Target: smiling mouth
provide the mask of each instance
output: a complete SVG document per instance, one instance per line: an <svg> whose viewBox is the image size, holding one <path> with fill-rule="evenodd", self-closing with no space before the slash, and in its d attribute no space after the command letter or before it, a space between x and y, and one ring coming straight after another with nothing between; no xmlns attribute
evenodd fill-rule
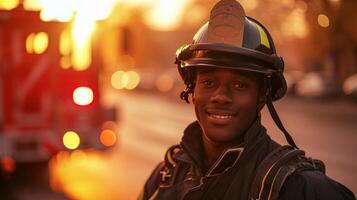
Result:
<svg viewBox="0 0 357 200"><path fill-rule="evenodd" d="M210 121L215 124L219 124L222 125L230 123L236 115L237 114L230 111L214 110L206 110L206 113L209 120Z"/></svg>
<svg viewBox="0 0 357 200"><path fill-rule="evenodd" d="M233 115L221 115L208 113L208 116L215 119L229 119L233 117Z"/></svg>

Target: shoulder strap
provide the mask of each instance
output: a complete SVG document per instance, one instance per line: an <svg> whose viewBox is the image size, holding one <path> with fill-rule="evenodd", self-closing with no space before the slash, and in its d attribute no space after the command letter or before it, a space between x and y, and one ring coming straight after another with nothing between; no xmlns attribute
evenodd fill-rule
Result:
<svg viewBox="0 0 357 200"><path fill-rule="evenodd" d="M182 150L181 146L177 144L170 147L167 151L165 155L165 159L164 166L160 172L161 176L160 183L160 185L164 186L163 185L167 186L172 184L174 180L175 173L174 173L177 166L177 161L175 158L175 157L178 153L182 151Z"/></svg>
<svg viewBox="0 0 357 200"><path fill-rule="evenodd" d="M181 151L182 151L181 145L177 144L172 146L166 151L165 156L165 163L166 165L175 167L177 163L176 159L174 158L176 154L180 152Z"/></svg>
<svg viewBox="0 0 357 200"><path fill-rule="evenodd" d="M305 157L305 152L301 150L295 149L290 146L283 146L278 148L269 154L262 162L258 168L255 178L251 186L250 193L250 199L258 200L270 200L277 199L281 188L284 182L288 176L297 171L308 170L315 170L324 171L324 164L320 161Z"/></svg>
<svg viewBox="0 0 357 200"><path fill-rule="evenodd" d="M165 154L164 161L160 163L161 164L157 167L158 171L154 174L158 176L156 180L155 178L155 183L157 180L157 186L156 183L152 193L150 194L145 194L145 188L143 191L141 195L138 199L142 200L146 199L147 200L154 200L158 196L160 187L167 187L173 184L175 177L175 173L178 165L177 161L175 157L179 152L183 152L181 146L177 144L172 146L167 150Z"/></svg>

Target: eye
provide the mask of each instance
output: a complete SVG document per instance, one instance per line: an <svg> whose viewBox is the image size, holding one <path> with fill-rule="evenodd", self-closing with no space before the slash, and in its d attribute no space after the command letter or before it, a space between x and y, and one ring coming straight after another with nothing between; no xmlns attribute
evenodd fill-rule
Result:
<svg viewBox="0 0 357 200"><path fill-rule="evenodd" d="M233 84L233 86L234 88L239 90L247 88L249 86L245 83L241 82L237 82Z"/></svg>
<svg viewBox="0 0 357 200"><path fill-rule="evenodd" d="M204 87L209 88L213 87L215 84L216 83L212 80L208 79L207 80L203 80L202 83Z"/></svg>

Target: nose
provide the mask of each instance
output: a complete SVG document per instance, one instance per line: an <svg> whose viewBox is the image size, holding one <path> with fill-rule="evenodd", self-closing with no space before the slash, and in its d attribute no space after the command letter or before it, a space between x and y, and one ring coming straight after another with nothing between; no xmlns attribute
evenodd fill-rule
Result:
<svg viewBox="0 0 357 200"><path fill-rule="evenodd" d="M228 104L232 102L232 97L231 93L230 88L223 85L222 85L218 87L217 88L213 93L210 99L212 103L224 104Z"/></svg>

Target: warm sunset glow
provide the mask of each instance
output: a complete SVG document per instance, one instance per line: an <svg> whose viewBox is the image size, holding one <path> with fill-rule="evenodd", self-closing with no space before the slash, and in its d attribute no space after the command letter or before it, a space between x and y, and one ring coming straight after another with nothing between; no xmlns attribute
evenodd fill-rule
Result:
<svg viewBox="0 0 357 200"><path fill-rule="evenodd" d="M78 150L71 152L61 152L55 157L50 160L49 165L49 180L52 191L53 190L60 193L64 193L68 199L77 199L96 200L100 199L113 200L118 199L117 184L116 185L118 177L113 175L113 173L107 173L118 169L111 166L112 162L107 159L109 155L106 155L102 152L88 150L84 151L79 151ZM106 187L98 187L98 183L104 184ZM110 191L110 196L108 196L108 191ZM97 173L100 176L96 176Z"/></svg>
<svg viewBox="0 0 357 200"><path fill-rule="evenodd" d="M87 156L85 152L81 150L75 150L77 151L72 152L70 156L72 163L78 166L82 166L86 164L87 160Z"/></svg>
<svg viewBox="0 0 357 200"><path fill-rule="evenodd" d="M77 8L78 14L82 15L86 15L89 19L96 20L102 20L107 18L111 12L113 7L116 2L116 0L82 0L81 3L81 5Z"/></svg>
<svg viewBox="0 0 357 200"><path fill-rule="evenodd" d="M282 33L286 36L289 37L294 37L303 38L307 36L308 32L308 30L305 18L305 11L303 5L302 6L295 9L288 15L285 21L281 26Z"/></svg>
<svg viewBox="0 0 357 200"><path fill-rule="evenodd" d="M121 56L120 57L120 64L121 66L125 66L127 68L133 68L135 65L135 61L133 57L129 55L123 55Z"/></svg>
<svg viewBox="0 0 357 200"><path fill-rule="evenodd" d="M331 3L337 6L341 4L341 0L329 0Z"/></svg>
<svg viewBox="0 0 357 200"><path fill-rule="evenodd" d="M87 69L90 66L91 62L91 35L95 27L95 22L85 17L80 15L75 18L72 35L74 39L74 45L73 49L72 60L73 66L75 70L80 71Z"/></svg>
<svg viewBox="0 0 357 200"><path fill-rule="evenodd" d="M306 12L308 10L308 6L306 2L302 1L296 1L295 4L296 8L301 10L302 11Z"/></svg>
<svg viewBox="0 0 357 200"><path fill-rule="evenodd" d="M107 130L103 130L100 135L100 141L103 145L108 147L114 145L117 139L115 132L111 130L105 129Z"/></svg>
<svg viewBox="0 0 357 200"><path fill-rule="evenodd" d="M65 162L67 159L69 155L69 152L67 151L61 151L57 153L56 158L56 162L61 163L61 162Z"/></svg>
<svg viewBox="0 0 357 200"><path fill-rule="evenodd" d="M295 4L295 0L282 0L281 3L285 6L291 8L293 8Z"/></svg>
<svg viewBox="0 0 357 200"><path fill-rule="evenodd" d="M258 1L256 0L240 0L239 2L241 3L245 10L249 12L250 11L254 9L258 6Z"/></svg>
<svg viewBox="0 0 357 200"><path fill-rule="evenodd" d="M147 17L146 17L148 25L153 29L158 30L172 30L178 27L179 26L184 14L184 12L186 8L191 1L191 0L158 0L154 2L153 1L153 6L151 10L147 13Z"/></svg>
<svg viewBox="0 0 357 200"><path fill-rule="evenodd" d="M173 87L173 78L167 75L161 75L156 81L156 86L158 90L162 92L166 92L170 91Z"/></svg>
<svg viewBox="0 0 357 200"><path fill-rule="evenodd" d="M41 14L41 19L44 21L54 21L67 22L71 20L73 16L73 14L75 10L75 1L69 0L60 0L62 1L56 0L41 0L40 2L42 7Z"/></svg>
<svg viewBox="0 0 357 200"><path fill-rule="evenodd" d="M60 51L62 55L67 55L72 52L71 61L71 65L73 69L79 71L86 70L90 65L92 61L91 48L91 38L92 34L95 29L95 21L106 19L111 12L113 7L117 3L116 0L79 0L75 1L71 0L24 0L24 8L27 10L41 10L40 18L44 21L55 21L66 22L73 21L73 26L71 38L67 37L68 33L64 33L65 36L61 36ZM61 62L64 69L69 66L67 60Z"/></svg>
<svg viewBox="0 0 357 200"><path fill-rule="evenodd" d="M78 147L80 143L80 139L79 135L75 132L71 131L68 131L64 134L63 139L63 143L65 147L72 150L77 148Z"/></svg>
<svg viewBox="0 0 357 200"><path fill-rule="evenodd" d="M88 87L79 87L75 89L73 93L73 100L77 105L84 106L88 105L93 102L94 97L92 89L91 89Z"/></svg>
<svg viewBox="0 0 357 200"><path fill-rule="evenodd" d="M116 2L115 0L79 0L75 1L71 0L24 0L24 8L27 10L41 10L41 19L44 21L54 21L67 22L72 20L75 15L86 15L88 20L93 21L102 20L108 17L112 9Z"/></svg>
<svg viewBox="0 0 357 200"><path fill-rule="evenodd" d="M95 29L97 20L102 20L108 17L115 2L114 0L91 0L89 1L82 1L80 5L77 5L76 10L77 12L74 21L72 36L73 36L74 42L72 58L73 68L79 71L85 70L90 67L92 55L91 54L91 38L92 34Z"/></svg>
<svg viewBox="0 0 357 200"><path fill-rule="evenodd" d="M134 7L135 5L135 7L140 6L146 6L153 3L156 0L134 0L136 1L132 0L121 0L119 1L126 5L129 5Z"/></svg>
<svg viewBox="0 0 357 200"><path fill-rule="evenodd" d="M32 11L38 11L42 9L43 8L42 3L41 5L42 0L24 0L23 2L23 6L25 10Z"/></svg>
<svg viewBox="0 0 357 200"><path fill-rule="evenodd" d="M5 0L0 1L0 9L9 10L13 9L17 7L19 3L19 0Z"/></svg>

